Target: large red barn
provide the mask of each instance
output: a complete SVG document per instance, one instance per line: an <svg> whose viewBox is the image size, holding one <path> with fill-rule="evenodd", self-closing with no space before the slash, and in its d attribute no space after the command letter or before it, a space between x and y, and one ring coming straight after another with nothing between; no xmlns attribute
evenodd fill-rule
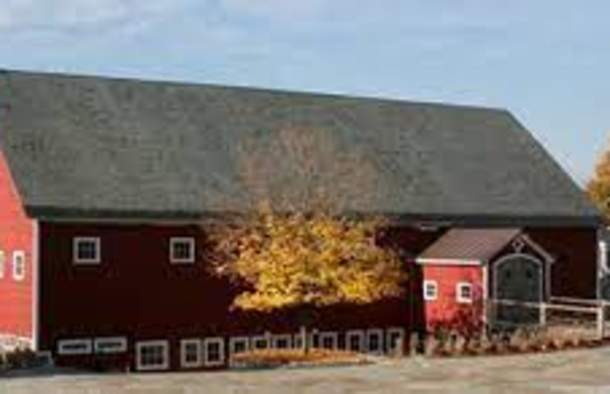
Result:
<svg viewBox="0 0 610 394"><path fill-rule="evenodd" d="M38 351L49 351L59 363L85 366L103 364L148 370L224 367L231 354L250 347L288 347L297 344L295 310L266 316L228 310L236 290L228 283L207 273L204 220L250 211L263 193L275 204L308 204L313 191L322 190L348 214L389 216L392 226L384 242L399 249L410 274L405 296L365 306L342 305L318 311L313 337L318 346L348 348L376 353L391 350L399 337L464 317L488 320L480 305L490 298L518 298L539 303L552 295L591 298L597 297L599 215L574 183L524 127L506 110L450 105L190 84L6 71L0 72L0 333L4 339L25 342Z"/></svg>

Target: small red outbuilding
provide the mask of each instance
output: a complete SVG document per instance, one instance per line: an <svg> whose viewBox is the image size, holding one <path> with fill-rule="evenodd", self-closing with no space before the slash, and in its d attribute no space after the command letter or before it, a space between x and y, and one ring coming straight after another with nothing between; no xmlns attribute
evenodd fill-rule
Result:
<svg viewBox="0 0 610 394"><path fill-rule="evenodd" d="M538 303L547 300L550 294L550 274L554 258L522 230L516 228L504 229L452 229L423 252L416 260L422 267L424 308L427 330L433 330L439 326L454 328L460 330L480 328L485 322L501 323L523 318L522 311L504 307L492 308L494 300L505 300Z"/></svg>

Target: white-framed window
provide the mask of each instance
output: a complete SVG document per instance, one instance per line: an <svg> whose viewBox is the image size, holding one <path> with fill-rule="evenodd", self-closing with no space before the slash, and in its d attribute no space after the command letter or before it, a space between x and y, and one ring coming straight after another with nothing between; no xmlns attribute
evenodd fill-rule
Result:
<svg viewBox="0 0 610 394"><path fill-rule="evenodd" d="M405 333L405 329L398 327L393 327L386 330L386 346L388 353L392 353L396 351L400 342L404 347Z"/></svg>
<svg viewBox="0 0 610 394"><path fill-rule="evenodd" d="M136 343L136 366L137 370L144 371L165 370L169 368L169 344L167 340L155 340L151 341L145 341Z"/></svg>
<svg viewBox="0 0 610 394"><path fill-rule="evenodd" d="M350 351L357 352L363 352L365 348L365 334L364 330L347 330L345 338L345 348Z"/></svg>
<svg viewBox="0 0 610 394"><path fill-rule="evenodd" d="M373 354L383 354L383 329L369 329L366 333L366 344L367 352Z"/></svg>
<svg viewBox="0 0 610 394"><path fill-rule="evenodd" d="M19 281L23 280L25 277L26 271L25 252L21 251L14 251L12 258L12 271L13 279Z"/></svg>
<svg viewBox="0 0 610 394"><path fill-rule="evenodd" d="M337 349L338 345L338 332L320 332L318 335L318 344L320 348L332 350Z"/></svg>
<svg viewBox="0 0 610 394"><path fill-rule="evenodd" d="M127 339L124 337L102 337L94 339L94 349L95 353L103 353L107 354L116 353L123 353L127 351Z"/></svg>
<svg viewBox="0 0 610 394"><path fill-rule="evenodd" d="M170 262L176 264L191 264L195 262L195 239L191 237L172 237L170 240Z"/></svg>
<svg viewBox="0 0 610 394"><path fill-rule="evenodd" d="M76 264L99 264L101 261L101 239L98 237L75 237L73 240L73 262Z"/></svg>
<svg viewBox="0 0 610 394"><path fill-rule="evenodd" d="M471 283L467 282L460 282L456 284L456 299L458 303L472 303L473 299L473 287Z"/></svg>
<svg viewBox="0 0 610 394"><path fill-rule="evenodd" d="M293 339L293 348L298 349L302 349L303 347L303 338L302 334L299 332L294 334ZM306 336L310 346L314 345L313 344L313 334L311 333L307 333Z"/></svg>
<svg viewBox="0 0 610 394"><path fill-rule="evenodd" d="M259 335L251 338L250 342L252 351L253 350L261 350L268 349L270 346L270 339L268 335Z"/></svg>
<svg viewBox="0 0 610 394"><path fill-rule="evenodd" d="M187 368L194 368L202 366L202 344L201 340L197 339L184 339L180 341L181 355L181 366Z"/></svg>
<svg viewBox="0 0 610 394"><path fill-rule="evenodd" d="M423 296L424 300L429 301L433 301L437 299L438 297L438 285L436 281L429 280L425 280L423 283Z"/></svg>
<svg viewBox="0 0 610 394"><path fill-rule="evenodd" d="M61 355L83 355L92 353L92 343L91 339L81 338L83 339L69 339L59 340L57 343L57 353Z"/></svg>
<svg viewBox="0 0 610 394"><path fill-rule="evenodd" d="M231 337L229 341L229 350L231 355L236 354L237 354L249 351L250 346L250 342L248 337L243 336L241 337Z"/></svg>
<svg viewBox="0 0 610 394"><path fill-rule="evenodd" d="M207 366L220 366L224 365L225 358L224 353L224 339L220 337L215 337L211 338L205 338L203 343L204 349L204 364Z"/></svg>
<svg viewBox="0 0 610 394"><path fill-rule="evenodd" d="M0 279L4 278L5 267L6 263L6 256L4 251L0 250Z"/></svg>
<svg viewBox="0 0 610 394"><path fill-rule="evenodd" d="M275 349L291 349L292 347L292 335L290 334L280 334L278 335L274 335L272 338L272 347Z"/></svg>

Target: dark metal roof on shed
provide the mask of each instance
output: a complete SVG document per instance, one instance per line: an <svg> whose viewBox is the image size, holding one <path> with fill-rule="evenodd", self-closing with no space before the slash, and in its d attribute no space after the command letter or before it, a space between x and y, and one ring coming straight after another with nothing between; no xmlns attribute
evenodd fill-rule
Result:
<svg viewBox="0 0 610 394"><path fill-rule="evenodd" d="M483 262L487 261L493 257L521 233L520 229L451 229L422 253L418 257L417 261L446 260L453 260L476 261Z"/></svg>
<svg viewBox="0 0 610 394"><path fill-rule="evenodd" d="M339 203L343 212L387 214L405 218L519 226L526 223L594 225L600 217L579 188L523 126L505 110L365 98L203 85L7 71L0 73L0 143L28 212L35 217L72 218L195 218L202 215L250 210L264 196L273 203L308 204L314 195Z"/></svg>

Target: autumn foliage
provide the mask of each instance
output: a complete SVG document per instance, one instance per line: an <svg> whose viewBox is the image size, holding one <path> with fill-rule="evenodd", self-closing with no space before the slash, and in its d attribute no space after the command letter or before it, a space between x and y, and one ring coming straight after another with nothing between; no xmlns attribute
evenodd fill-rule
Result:
<svg viewBox="0 0 610 394"><path fill-rule="evenodd" d="M341 303L366 304L383 298L401 295L404 277L399 257L394 251L378 246L376 239L386 223L379 219L359 219L337 218L324 213L306 215L301 213L279 214L268 211L262 211L252 217L229 224L224 224L212 231L215 247L215 273L230 278L246 289L234 299L233 306L240 309L264 311L303 306L325 306Z"/></svg>
<svg viewBox="0 0 610 394"><path fill-rule="evenodd" d="M587 185L587 192L592 200L604 214L606 218L610 218L610 152L605 152L599 161L596 167L594 176Z"/></svg>

